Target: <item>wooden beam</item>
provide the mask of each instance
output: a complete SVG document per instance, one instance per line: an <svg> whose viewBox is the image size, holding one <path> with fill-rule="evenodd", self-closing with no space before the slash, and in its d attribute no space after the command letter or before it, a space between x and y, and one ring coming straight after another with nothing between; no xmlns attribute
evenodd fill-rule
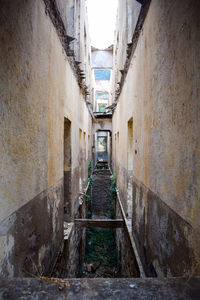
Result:
<svg viewBox="0 0 200 300"><path fill-rule="evenodd" d="M82 227L93 227L110 228L123 228L125 225L125 223L123 219L76 219L74 220L75 226Z"/></svg>

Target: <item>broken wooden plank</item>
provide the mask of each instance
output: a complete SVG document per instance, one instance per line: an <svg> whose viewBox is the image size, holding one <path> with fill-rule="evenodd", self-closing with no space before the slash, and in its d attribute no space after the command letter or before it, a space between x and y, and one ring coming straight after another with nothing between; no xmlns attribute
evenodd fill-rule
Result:
<svg viewBox="0 0 200 300"><path fill-rule="evenodd" d="M123 219L75 219L74 222L76 226L81 227L93 227L110 228L123 228L125 225L125 223Z"/></svg>

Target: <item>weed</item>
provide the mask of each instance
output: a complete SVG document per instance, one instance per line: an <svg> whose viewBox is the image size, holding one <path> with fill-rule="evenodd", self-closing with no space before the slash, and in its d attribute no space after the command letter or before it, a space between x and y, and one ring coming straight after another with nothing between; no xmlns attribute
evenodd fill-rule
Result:
<svg viewBox="0 0 200 300"><path fill-rule="evenodd" d="M116 172L114 172L110 177L110 178L112 181L116 181Z"/></svg>
<svg viewBox="0 0 200 300"><path fill-rule="evenodd" d="M94 180L91 175L88 178L89 184L86 200L86 209L87 213L86 213L88 218L90 219L92 217L91 206L92 201L91 194L91 188L94 182Z"/></svg>
<svg viewBox="0 0 200 300"><path fill-rule="evenodd" d="M86 263L90 263L92 261L101 260L101 262L104 266L111 267L115 267L117 264L117 257L115 241L115 237L113 229L107 228L103 229L95 228L91 228L86 230L86 252L85 259Z"/></svg>
<svg viewBox="0 0 200 300"><path fill-rule="evenodd" d="M92 176L89 176L88 181L89 179L90 187L91 189L91 186L94 182L94 178L93 180Z"/></svg>
<svg viewBox="0 0 200 300"><path fill-rule="evenodd" d="M88 164L88 177L92 176L91 175L91 166L92 168L91 159Z"/></svg>
<svg viewBox="0 0 200 300"><path fill-rule="evenodd" d="M110 196L113 198L111 199L115 199L116 195L116 173L114 172L110 177L111 181L110 194Z"/></svg>

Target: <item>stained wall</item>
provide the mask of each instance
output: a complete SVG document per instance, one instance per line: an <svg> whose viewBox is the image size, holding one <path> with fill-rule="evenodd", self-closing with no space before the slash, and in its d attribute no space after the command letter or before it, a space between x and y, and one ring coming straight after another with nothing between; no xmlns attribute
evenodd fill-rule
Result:
<svg viewBox="0 0 200 300"><path fill-rule="evenodd" d="M199 72L200 59L199 52L199 45L200 23L198 12L200 8L198 1L165 1L152 0L141 28L137 28L132 40L132 53L127 53L128 61L127 65L120 56L120 51L114 48L115 58L114 74L118 73L122 65L125 75L121 84L121 90L117 99L117 105L113 118L113 154L119 192L123 201L124 208L127 212L128 142L128 123L132 118L133 124L133 147L132 216L132 222L133 234L148 276L182 276L188 274L200 273L199 222L200 218L199 191L199 134L200 126L199 122L200 102L199 87L200 83ZM126 21L121 14L121 22L118 20L118 37L124 30L126 33ZM138 15L138 23L142 18L142 14ZM119 48L123 49L123 44L118 44ZM119 88L116 84L115 91ZM118 61L122 62L119 66Z"/></svg>
<svg viewBox="0 0 200 300"><path fill-rule="evenodd" d="M85 101L85 95L81 89L75 67L73 65L73 58L66 54L66 49L50 14L51 8L47 1L19 0L14 1L1 1L0 54L1 60L0 69L1 93L0 109L1 119L0 133L1 137L0 150L1 159L0 174L0 276L30 276L30 274L46 274L51 270L53 263L63 241L64 197L64 117L68 119L71 123L71 194L70 217L73 221L74 212L78 204L79 194L87 180L87 163L90 159L88 155L85 162L84 149L89 148L87 135L91 135L91 117ZM86 140L79 143L79 132L80 128ZM57 23L62 25L62 17L59 22ZM56 18L60 13L58 8ZM63 3L59 1L61 9Z"/></svg>

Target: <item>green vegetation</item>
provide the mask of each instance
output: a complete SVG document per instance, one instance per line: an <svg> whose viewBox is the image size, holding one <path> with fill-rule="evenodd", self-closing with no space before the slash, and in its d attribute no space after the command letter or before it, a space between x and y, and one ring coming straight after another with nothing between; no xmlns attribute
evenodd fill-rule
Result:
<svg viewBox="0 0 200 300"><path fill-rule="evenodd" d="M86 202L86 212L87 218L91 219L90 218L92 217L91 206L92 199L91 196L91 189L93 182L94 184L94 179L92 178L91 171L91 165L92 167L91 160L88 164L88 179L89 185L87 193Z"/></svg>
<svg viewBox="0 0 200 300"><path fill-rule="evenodd" d="M88 176L88 180L90 184L89 188L91 188L91 186L94 182L94 180L91 175L89 178Z"/></svg>
<svg viewBox="0 0 200 300"><path fill-rule="evenodd" d="M88 228L86 231L86 249L85 262L87 263L91 263L89 262L100 260L102 264L106 267L110 267L110 268L118 266L117 265L117 254L116 250L115 239L114 230L109 228L102 229L98 228Z"/></svg>
<svg viewBox="0 0 200 300"><path fill-rule="evenodd" d="M108 204L107 205L107 211L109 212L108 217L108 218L113 219L115 219L115 206L113 201L112 199L112 203Z"/></svg>
<svg viewBox="0 0 200 300"><path fill-rule="evenodd" d="M85 263L88 264L92 262L100 261L104 271L102 276L109 277L114 275L107 274L106 271L107 270L117 269L117 255L115 237L115 231L111 228L86 228L86 246L85 259ZM115 173L110 177L111 181L110 194L110 198L107 205L107 211L109 214L108 218L115 219L115 197L116 193L115 189L116 185L116 175ZM88 178L89 183L90 183L86 200L87 212L87 217L90 218L92 217L91 204L91 190L94 180L91 175ZM101 166L102 170L105 166Z"/></svg>
<svg viewBox="0 0 200 300"><path fill-rule="evenodd" d="M116 194L116 173L114 172L110 177L111 181L110 194L113 200L114 198L115 200Z"/></svg>
<svg viewBox="0 0 200 300"><path fill-rule="evenodd" d="M88 164L88 179L91 175L91 166L92 168L91 159Z"/></svg>
<svg viewBox="0 0 200 300"><path fill-rule="evenodd" d="M114 172L110 177L110 178L112 181L116 181L116 172Z"/></svg>
<svg viewBox="0 0 200 300"><path fill-rule="evenodd" d="M86 200L86 206L89 202L90 200L91 202L91 196L89 195L87 195Z"/></svg>

